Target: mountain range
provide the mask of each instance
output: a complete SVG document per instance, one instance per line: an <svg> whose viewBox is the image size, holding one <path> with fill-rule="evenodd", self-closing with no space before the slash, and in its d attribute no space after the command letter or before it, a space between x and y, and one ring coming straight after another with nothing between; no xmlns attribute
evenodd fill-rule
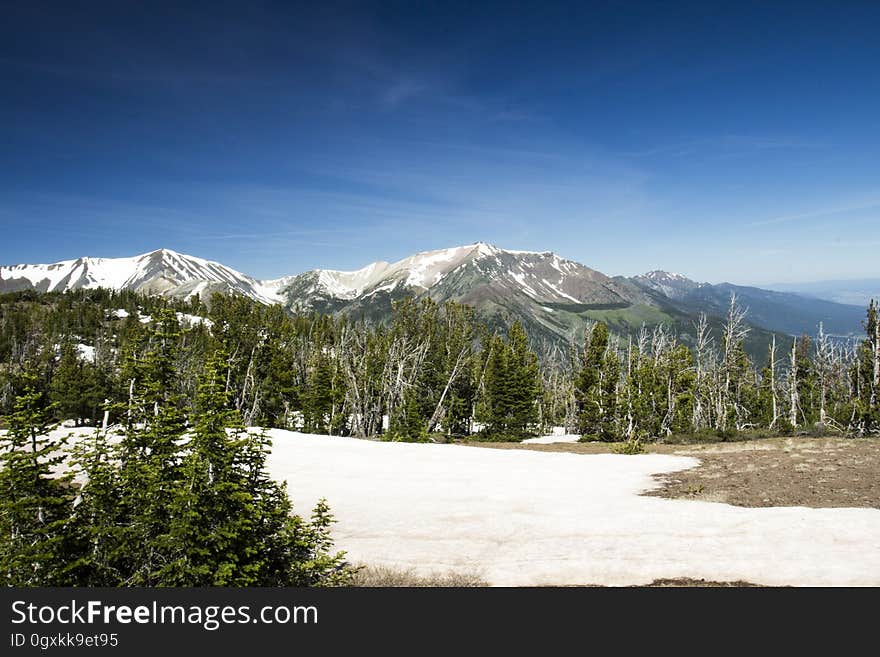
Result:
<svg viewBox="0 0 880 657"><path fill-rule="evenodd" d="M499 329L517 318L524 323L535 341L546 344L565 343L577 338L587 320L604 320L617 334L630 334L644 325L666 324L674 329L686 343L693 338L693 323L700 312L708 313L712 327L719 328L733 292L749 311L748 320L754 327L749 341L755 352L767 342L771 332L785 335L814 334L821 321L827 333L844 336L859 333L866 308L790 293L724 283L716 285L696 282L680 274L655 270L636 277L610 276L550 252L512 251L481 243L419 253L396 262L376 262L356 271L314 270L273 280L258 280L222 264L164 249L128 258L81 258L50 264L22 264L0 267L0 293L28 289L44 292L106 287L187 299L198 293L205 300L214 292L242 294L263 304L278 303L295 312L318 311L380 321L388 317L394 301L408 296L427 297L439 302L452 300L474 306L479 317Z"/></svg>
<svg viewBox="0 0 880 657"><path fill-rule="evenodd" d="M833 301L843 304L866 306L871 299L880 299L880 278L864 279L833 280L802 283L788 283L765 285L766 289L790 292L805 296Z"/></svg>

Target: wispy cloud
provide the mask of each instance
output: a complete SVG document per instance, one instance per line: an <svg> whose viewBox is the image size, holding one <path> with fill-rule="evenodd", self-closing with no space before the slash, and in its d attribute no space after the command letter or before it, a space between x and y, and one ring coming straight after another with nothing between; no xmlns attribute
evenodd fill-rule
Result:
<svg viewBox="0 0 880 657"><path fill-rule="evenodd" d="M871 201L842 205L834 207L830 207L808 212L788 215L784 215L756 221L745 224L748 226L762 226L786 223L808 219L821 218L830 216L871 209L880 208L880 200L871 200Z"/></svg>
<svg viewBox="0 0 880 657"><path fill-rule="evenodd" d="M668 157L705 156L717 158L731 158L763 153L768 151L801 149L808 150L818 150L824 148L822 144L793 137L732 134L726 134L707 138L685 140L636 151L622 152L622 156L634 158Z"/></svg>

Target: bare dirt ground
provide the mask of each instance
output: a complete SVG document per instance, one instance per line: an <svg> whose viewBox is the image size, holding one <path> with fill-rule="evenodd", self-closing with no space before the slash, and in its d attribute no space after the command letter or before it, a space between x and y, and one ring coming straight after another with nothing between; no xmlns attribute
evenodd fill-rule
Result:
<svg viewBox="0 0 880 657"><path fill-rule="evenodd" d="M646 444L646 452L692 456L700 459L700 467L657 477L663 486L645 494L668 498L691 499L749 507L802 506L818 508L847 507L880 508L880 439L780 437L740 442L728 442L690 445ZM560 443L545 445L509 443L472 443L466 444L488 448L514 449L591 454L611 452L611 445L604 443Z"/></svg>

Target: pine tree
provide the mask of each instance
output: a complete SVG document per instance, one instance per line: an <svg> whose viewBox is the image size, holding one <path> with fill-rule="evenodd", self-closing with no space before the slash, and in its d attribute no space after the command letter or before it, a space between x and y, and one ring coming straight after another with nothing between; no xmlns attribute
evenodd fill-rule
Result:
<svg viewBox="0 0 880 657"><path fill-rule="evenodd" d="M666 352L663 365L663 377L666 383L666 411L660 429L668 435L684 432L688 430L693 413L695 377L693 355L685 345L676 345Z"/></svg>
<svg viewBox="0 0 880 657"><path fill-rule="evenodd" d="M603 432L604 409L602 405L602 399L604 395L603 384L607 384L607 377L612 372L606 371L603 375L602 371L609 342L609 333L607 325L603 322L599 322L593 328L585 345L580 367L575 379L575 394L578 423L578 432L583 437L590 439L597 439Z"/></svg>
<svg viewBox="0 0 880 657"><path fill-rule="evenodd" d="M508 411L510 404L509 395L510 389L507 379L507 348L502 338L494 334L489 340L485 350L487 355L480 379L480 395L475 413L477 421L484 425L483 433L490 436L502 436L507 428Z"/></svg>
<svg viewBox="0 0 880 657"><path fill-rule="evenodd" d="M85 391L85 384L82 365L75 346L72 342L68 341L62 345L60 360L52 378L50 389L50 397L60 420L73 419L80 425L87 412L84 408L83 400Z"/></svg>
<svg viewBox="0 0 880 657"><path fill-rule="evenodd" d="M877 301L871 300L868 307L864 326L866 337L859 347L853 373L855 396L857 400L857 409L856 413L861 432L873 432L880 431L880 308Z"/></svg>
<svg viewBox="0 0 880 657"><path fill-rule="evenodd" d="M530 348L527 335L521 323L517 321L512 324L508 333L508 340L506 365L508 416L505 429L515 435L526 436L537 423L539 416L538 401L542 393L540 372L537 355Z"/></svg>
<svg viewBox="0 0 880 657"><path fill-rule="evenodd" d="M796 341L795 358L799 422L806 425L811 425L819 421L819 397L817 387L816 374L813 362L813 350L812 341L808 335L804 334Z"/></svg>
<svg viewBox="0 0 880 657"><path fill-rule="evenodd" d="M123 569L128 569L130 562L130 550L125 541L127 524L132 520L120 493L124 489L119 466L114 448L109 444L107 433L103 429L95 431L91 438L78 444L75 449L75 461L85 480L79 495L79 501L74 510L72 532L80 549L78 556L77 584L84 586L119 586L127 583L123 575Z"/></svg>
<svg viewBox="0 0 880 657"><path fill-rule="evenodd" d="M195 416L171 507L168 551L173 554L173 559L158 572L159 581L165 585L192 586L247 586L258 582L261 556L257 546L251 543L254 519L250 509L251 502L239 461L243 446L248 439L237 414L230 406L230 399L226 390L227 356L221 351L209 359L199 386Z"/></svg>
<svg viewBox="0 0 880 657"><path fill-rule="evenodd" d="M195 417L171 508L171 519L167 551L173 557L157 574L158 584L179 586L236 586L315 585L332 583L346 575L342 554L331 554L332 542L329 536L330 510L322 500L310 524L293 515L285 488L271 480L265 470L269 439L265 433L254 434L245 430L237 412L231 408L226 386L228 357L221 351L209 359L199 389Z"/></svg>
<svg viewBox="0 0 880 657"><path fill-rule="evenodd" d="M155 326L148 334L146 352L142 358L132 357L126 367L129 384L129 398L126 408L125 432L117 451L121 469L119 475L119 493L122 512L117 540L119 546L113 550L121 560L113 566L121 574L126 585L150 586L156 584L159 570L170 560L171 509L180 472L181 453L179 443L186 429L186 422L177 388L175 365L180 332L175 313L169 309L162 309L157 314Z"/></svg>
<svg viewBox="0 0 880 657"><path fill-rule="evenodd" d="M329 411L332 404L332 371L328 359L321 354L320 349L314 349L307 369L305 386L300 396L300 402L303 419L303 431L311 433L326 433L326 427L329 422Z"/></svg>
<svg viewBox="0 0 880 657"><path fill-rule="evenodd" d="M388 439L395 441L418 442L427 441L427 422L424 416L424 409L414 388L410 387L404 391L403 402L395 408L395 413L389 420Z"/></svg>
<svg viewBox="0 0 880 657"><path fill-rule="evenodd" d="M10 429L0 440L0 536L0 583L5 586L61 586L71 583L74 549L69 530L74 494L69 476L53 476L53 470L65 460L61 450L64 441L50 438L49 414L44 397L37 389L36 377L27 373L24 378L24 390L15 400L14 411L8 419Z"/></svg>

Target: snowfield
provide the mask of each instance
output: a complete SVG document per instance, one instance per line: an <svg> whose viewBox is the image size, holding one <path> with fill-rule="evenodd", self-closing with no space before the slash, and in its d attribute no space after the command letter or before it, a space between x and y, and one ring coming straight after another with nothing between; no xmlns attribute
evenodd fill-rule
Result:
<svg viewBox="0 0 880 657"><path fill-rule="evenodd" d="M507 586L599 584L640 585L659 579L685 577L718 581L746 581L763 585L880 586L880 509L816 509L800 507L745 508L716 503L648 497L638 494L657 485L651 475L695 467L699 461L689 457L653 454L631 456L608 454L590 455L428 444L392 443L308 434L272 429L273 449L267 465L273 478L286 481L296 512L307 517L319 498L326 497L338 522L333 531L336 548L347 551L349 562L407 568L425 575L449 570L478 575L489 584ZM94 429L59 427L50 432L55 439L70 435L70 444L91 439Z"/></svg>
<svg viewBox="0 0 880 657"><path fill-rule="evenodd" d="M448 570L475 572L491 584L506 586L600 584L613 585L646 584L661 578L687 577L721 581L743 580L764 585L880 585L880 509L741 508L723 504L639 496L656 485L651 475L694 467L698 462L693 458L662 455L588 455L488 449L464 446L376 442L271 430L274 446L268 465L273 476L287 481L297 512L305 515L320 497L326 497L338 521L334 531L337 548L347 550L349 561L414 569L422 574Z"/></svg>

